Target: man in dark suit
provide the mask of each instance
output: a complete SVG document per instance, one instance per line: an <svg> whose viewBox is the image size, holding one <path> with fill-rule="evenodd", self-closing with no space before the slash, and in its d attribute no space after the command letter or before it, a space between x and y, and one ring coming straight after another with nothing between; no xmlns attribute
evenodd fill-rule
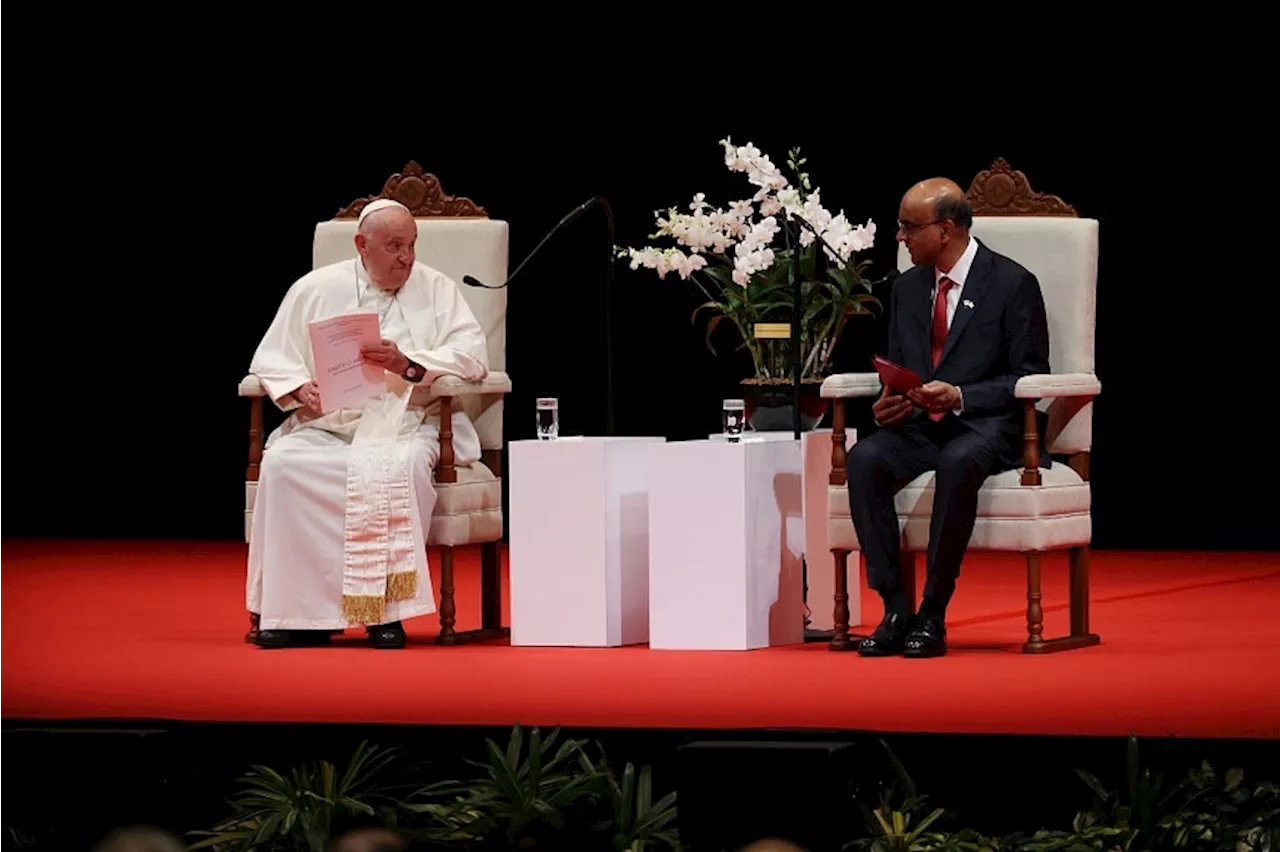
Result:
<svg viewBox="0 0 1280 852"><path fill-rule="evenodd" d="M878 430L855 444L848 456L847 477L853 521L866 560L869 583L884 599L885 615L878 628L858 648L863 656L939 656L946 653L945 614L975 522L979 487L990 474L1020 466L1023 426L1021 407L1013 392L1018 377L1049 372L1047 318L1037 277L1012 260L989 250L969 234L973 211L958 184L941 178L926 180L911 188L900 201L898 238L907 246L915 267L898 278L891 294L887 358L916 372L925 384L903 396L886 389L872 407ZM936 471L927 562L928 578L916 616L899 583L900 532L893 498L903 485L929 470Z"/></svg>

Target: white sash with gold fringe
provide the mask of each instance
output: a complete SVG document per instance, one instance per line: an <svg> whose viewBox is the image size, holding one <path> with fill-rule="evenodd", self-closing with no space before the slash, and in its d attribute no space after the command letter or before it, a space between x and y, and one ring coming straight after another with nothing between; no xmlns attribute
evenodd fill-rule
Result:
<svg viewBox="0 0 1280 852"><path fill-rule="evenodd" d="M352 441L347 474L344 537L343 615L351 624L383 624L387 602L412 599L417 593L408 456L398 440L412 387L408 386L399 394L390 393L367 402Z"/></svg>

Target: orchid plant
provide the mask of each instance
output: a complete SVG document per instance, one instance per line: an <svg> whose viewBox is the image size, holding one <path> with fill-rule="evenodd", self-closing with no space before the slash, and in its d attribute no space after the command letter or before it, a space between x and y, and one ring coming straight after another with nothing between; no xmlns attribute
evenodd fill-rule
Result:
<svg viewBox="0 0 1280 852"><path fill-rule="evenodd" d="M799 251L803 311L799 324L803 380L826 376L832 355L849 316L880 306L862 276L870 261L857 262L854 255L874 245L875 222L853 225L842 211L834 216L822 205L820 189L813 187L798 148L789 151L788 166L795 177L795 185L753 144L739 146L722 139L727 169L744 175L757 190L751 198L732 202L726 209L712 207L701 192L695 195L686 214L673 209L655 214L658 229L650 239L669 238L677 244L672 247L619 248L618 258L629 260L631 269L654 269L661 279L673 272L697 286L708 299L694 311L694 322L705 310L712 313L706 332L707 347L714 351L710 338L723 319L731 322L752 356L757 381L783 381L791 375L791 339L758 339L756 324L791 323L794 304L789 274L794 252ZM798 240L784 232L788 219L799 224Z"/></svg>

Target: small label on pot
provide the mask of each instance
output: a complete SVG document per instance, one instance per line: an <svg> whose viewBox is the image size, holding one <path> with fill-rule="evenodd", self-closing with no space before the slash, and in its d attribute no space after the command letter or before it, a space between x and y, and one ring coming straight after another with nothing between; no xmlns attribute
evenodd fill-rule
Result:
<svg viewBox="0 0 1280 852"><path fill-rule="evenodd" d="M754 337L757 339L790 339L791 335L791 327L789 323L756 323L754 326Z"/></svg>

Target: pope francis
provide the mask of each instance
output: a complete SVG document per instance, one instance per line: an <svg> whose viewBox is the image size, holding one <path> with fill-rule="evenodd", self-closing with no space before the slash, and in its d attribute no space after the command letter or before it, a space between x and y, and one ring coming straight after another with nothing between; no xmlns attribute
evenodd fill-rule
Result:
<svg viewBox="0 0 1280 852"><path fill-rule="evenodd" d="M290 415L265 443L252 519L247 586L247 609L259 616L258 646L272 648L320 645L348 626L364 624L375 648L401 648L406 643L402 620L436 611L424 544L436 498L432 473L439 459L439 416L437 408L408 404L413 388L446 374L479 381L488 373L485 335L452 279L415 260L416 222L407 207L381 198L362 209L355 242L359 257L313 270L292 285L254 355L248 372L258 376L271 399ZM309 322L362 311L377 314L382 340L362 347L361 358L384 369L386 393L359 406L326 411L316 381ZM456 463L469 464L481 458L480 439L465 413L451 416Z"/></svg>

